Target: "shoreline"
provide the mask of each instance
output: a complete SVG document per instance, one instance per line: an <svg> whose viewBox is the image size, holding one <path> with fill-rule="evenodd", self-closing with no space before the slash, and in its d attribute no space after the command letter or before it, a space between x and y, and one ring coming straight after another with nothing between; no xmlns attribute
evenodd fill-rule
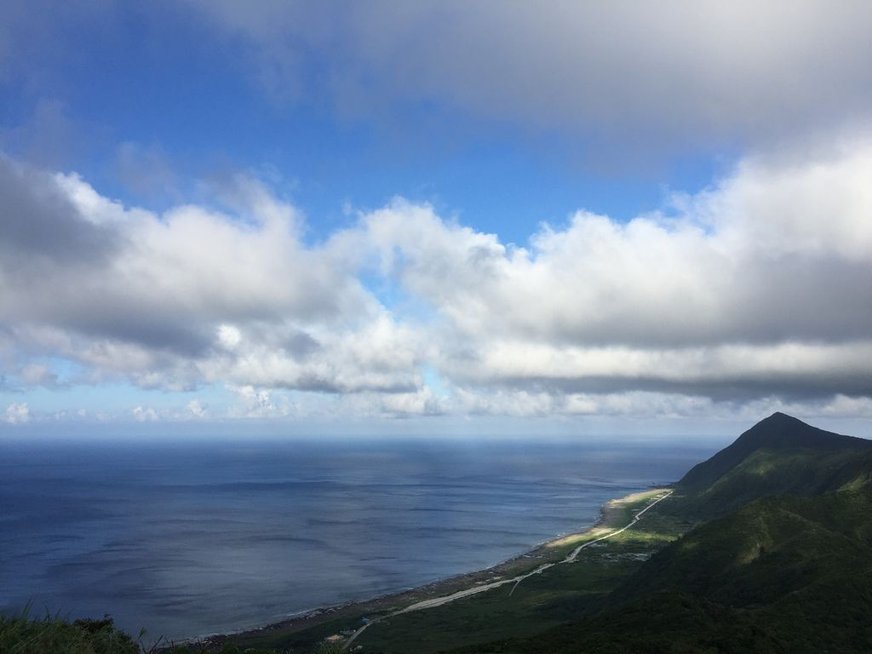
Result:
<svg viewBox="0 0 872 654"><path fill-rule="evenodd" d="M198 644L208 651L219 650L225 643L253 639L266 635L289 634L310 629L334 620L346 618L367 619L366 626L370 621L369 616L379 619L391 613L404 612L421 603L425 604L464 591L471 595L476 593L478 587L509 583L513 577L529 574L543 565L554 565L563 561L569 549L580 544L605 538L634 524L635 520L627 525L614 524L616 520L625 517L625 511L629 506L671 490L672 484L651 487L609 500L601 506L598 518L590 527L582 531L552 537L523 552L488 567L435 580L422 585L361 600L352 600L309 610L257 627L195 637L166 644L156 651L161 652L180 644ZM657 500L644 505L646 509L654 504ZM576 553L582 547L575 547Z"/></svg>

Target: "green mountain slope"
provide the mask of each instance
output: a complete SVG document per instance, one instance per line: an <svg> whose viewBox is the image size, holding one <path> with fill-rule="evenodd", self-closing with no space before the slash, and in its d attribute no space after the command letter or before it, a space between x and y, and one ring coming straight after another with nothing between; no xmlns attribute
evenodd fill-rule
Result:
<svg viewBox="0 0 872 654"><path fill-rule="evenodd" d="M647 560L605 599L598 611L528 639L507 640L457 651L470 652L786 652L872 652L872 442L822 431L783 414L775 414L746 432L730 446L691 470L676 486L676 501L665 502L656 510L692 518L701 524Z"/></svg>
<svg viewBox="0 0 872 654"><path fill-rule="evenodd" d="M735 607L754 606L768 603L816 584L865 571L867 560L872 570L872 493L863 490L837 493L815 498L781 497L758 500L722 518L708 522L662 550L616 591L614 599L624 599L664 590L680 590Z"/></svg>
<svg viewBox="0 0 872 654"><path fill-rule="evenodd" d="M782 451L789 450L810 450L820 454L836 451L854 451L872 447L872 441L833 433L811 426L795 418L777 411L745 432L730 445L717 453L707 460L693 467L679 482L679 486L692 490L699 490L713 484L721 477L733 469L758 450L765 449Z"/></svg>
<svg viewBox="0 0 872 654"><path fill-rule="evenodd" d="M758 498L782 494L813 496L848 488L859 488L869 483L872 469L872 441L832 433L811 426L797 419L781 413L775 413L744 433L732 444L690 470L677 485L677 498L669 507L674 512L699 519L709 519L738 508Z"/></svg>
<svg viewBox="0 0 872 654"><path fill-rule="evenodd" d="M760 500L724 518L707 523L661 551L613 593L604 609L594 616L565 625L530 639L509 641L459 651L472 652L550 652L555 654L575 652L872 652L872 580L872 494L863 489L814 498L779 497Z"/></svg>

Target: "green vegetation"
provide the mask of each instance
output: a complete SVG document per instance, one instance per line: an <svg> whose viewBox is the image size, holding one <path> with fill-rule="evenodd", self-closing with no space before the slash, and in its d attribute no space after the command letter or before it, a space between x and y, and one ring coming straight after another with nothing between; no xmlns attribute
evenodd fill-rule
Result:
<svg viewBox="0 0 872 654"><path fill-rule="evenodd" d="M572 621L527 638L505 638L486 644L457 648L455 652L545 653L594 652L872 652L872 541L872 460L869 442L824 432L778 413L742 435L733 445L692 470L677 486L676 498L654 509L658 515L700 522L695 528L662 549L623 579L594 610L579 613Z"/></svg>
<svg viewBox="0 0 872 654"><path fill-rule="evenodd" d="M47 616L41 619L31 619L25 610L23 614L13 617L0 616L0 653L9 654L139 654L141 648L128 635L114 628L112 620L108 618L100 620L77 620L72 623L55 616Z"/></svg>
<svg viewBox="0 0 872 654"><path fill-rule="evenodd" d="M670 502L667 509L678 515L703 520L725 514L761 497L789 494L807 496L816 496L842 489L852 484L858 489L869 482L872 469L872 441L834 434L815 428L784 414L776 413L743 434L731 445L690 470L678 484L678 497Z"/></svg>
<svg viewBox="0 0 872 654"><path fill-rule="evenodd" d="M135 642L131 636L115 627L111 618L107 616L102 619L79 619L72 621L56 616L48 615L42 618L31 618L27 609L18 616L10 617L0 615L0 653L5 654L158 654L203 654L214 652L221 654L283 654L273 649L260 649L240 646L229 642L217 649L211 647L206 643L195 643L160 647L160 643L150 646L143 645L141 640L145 632L140 632L140 642ZM316 654L339 654L342 650L341 643L323 643L315 649Z"/></svg>
<svg viewBox="0 0 872 654"><path fill-rule="evenodd" d="M567 653L580 651L609 652L872 652L872 625L868 618L872 609L872 532L869 517L872 506L872 492L841 492L818 498L779 497L760 500L726 517L700 527L656 554L611 594L602 609L532 638L500 641L457 652Z"/></svg>

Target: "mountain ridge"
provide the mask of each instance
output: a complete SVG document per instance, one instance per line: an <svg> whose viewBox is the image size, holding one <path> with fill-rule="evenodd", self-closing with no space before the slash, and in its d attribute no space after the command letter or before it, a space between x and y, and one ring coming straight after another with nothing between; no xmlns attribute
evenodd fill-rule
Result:
<svg viewBox="0 0 872 654"><path fill-rule="evenodd" d="M763 448L773 449L802 448L825 450L848 448L872 448L872 441L828 431L812 426L792 416L780 412L776 412L745 431L732 443L707 460L696 465L678 482L677 486L686 489L698 489L702 484L715 482L720 477L756 451Z"/></svg>

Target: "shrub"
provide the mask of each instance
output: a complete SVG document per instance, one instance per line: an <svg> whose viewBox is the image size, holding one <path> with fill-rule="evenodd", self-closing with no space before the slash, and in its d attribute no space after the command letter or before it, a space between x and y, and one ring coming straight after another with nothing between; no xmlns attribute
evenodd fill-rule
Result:
<svg viewBox="0 0 872 654"><path fill-rule="evenodd" d="M41 619L31 619L25 610L21 615L13 617L0 616L0 652L10 654L140 654L140 648L127 634L116 629L108 615L101 620L82 619L71 623L56 616L48 615Z"/></svg>

